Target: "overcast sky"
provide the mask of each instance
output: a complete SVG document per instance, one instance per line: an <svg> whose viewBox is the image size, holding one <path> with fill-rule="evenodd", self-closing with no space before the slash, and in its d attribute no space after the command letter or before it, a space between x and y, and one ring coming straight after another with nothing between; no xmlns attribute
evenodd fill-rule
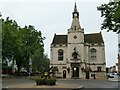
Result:
<svg viewBox="0 0 120 90"><path fill-rule="evenodd" d="M31 25L35 26L36 29L42 31L43 36L47 37L46 38L46 40L44 40L45 48L45 53L47 53L50 58L50 45L52 41L54 34L67 34L67 29L69 29L71 25L72 21L72 13L74 8L75 0L9 0L0 0L0 12L2 12L2 17L5 18L8 16L12 19L17 21L18 24L22 27L26 25ZM99 10L98 12L96 7L101 5L101 3L105 3L109 1L110 0L76 0L77 4L77 8L79 12L80 16L79 16L80 18L79 19L81 27L84 28L85 33L86 33L100 32L101 30L100 29L103 18L100 17L100 12ZM103 38L104 38L106 54L106 62L107 66L115 65L115 64L117 61L118 46L117 48L118 41L118 38L116 33L110 32L102 31Z"/></svg>

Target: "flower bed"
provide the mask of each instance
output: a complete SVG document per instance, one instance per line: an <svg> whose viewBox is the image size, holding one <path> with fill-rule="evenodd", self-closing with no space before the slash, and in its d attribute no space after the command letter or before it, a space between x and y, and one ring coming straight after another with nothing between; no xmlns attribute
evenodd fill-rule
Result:
<svg viewBox="0 0 120 90"><path fill-rule="evenodd" d="M35 78L36 85L45 85L45 80L41 78Z"/></svg>
<svg viewBox="0 0 120 90"><path fill-rule="evenodd" d="M43 69L42 74L41 72L41 77L34 77L30 79L36 80L35 81L37 86L38 85L55 85L56 83L56 79L53 75L54 75L54 72L50 70L54 69L52 68L54 67L51 67L47 69L46 69L41 66ZM52 73L52 78L51 79L51 75Z"/></svg>
<svg viewBox="0 0 120 90"><path fill-rule="evenodd" d="M39 77L36 77L32 79L35 80L37 86L38 85L55 85L56 83L56 79L54 78L49 78L47 79Z"/></svg>
<svg viewBox="0 0 120 90"><path fill-rule="evenodd" d="M46 85L55 85L56 83L56 79L52 78L50 79L46 79L45 82Z"/></svg>

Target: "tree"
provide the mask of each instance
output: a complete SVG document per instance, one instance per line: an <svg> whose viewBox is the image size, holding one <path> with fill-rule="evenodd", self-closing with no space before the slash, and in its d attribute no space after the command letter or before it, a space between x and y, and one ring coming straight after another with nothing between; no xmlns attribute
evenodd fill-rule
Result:
<svg viewBox="0 0 120 90"><path fill-rule="evenodd" d="M28 71L29 69L29 60L33 54L34 54L37 49L41 49L42 54L44 51L44 46L43 48L44 44L43 42L44 38L42 38L42 35L40 31L35 30L33 26L29 25L30 26L26 26L23 28L21 28L20 33L20 37L21 41L20 39L21 43L20 41L21 44L18 45L22 45L20 47L21 53L24 58L23 59L23 64L22 62L23 67L25 67Z"/></svg>
<svg viewBox="0 0 120 90"><path fill-rule="evenodd" d="M2 60L6 60L7 59L11 60L13 57L13 49L17 48L16 47L16 42L15 42L17 38L17 31L16 33L18 25L17 24L15 21L9 20L9 17L7 17L6 20L2 19Z"/></svg>
<svg viewBox="0 0 120 90"><path fill-rule="evenodd" d="M0 11L0 65L2 61L2 21L1 17L2 15Z"/></svg>
<svg viewBox="0 0 120 90"><path fill-rule="evenodd" d="M44 37L42 37L42 33L39 31L35 30L34 26L28 25L30 26L26 26L22 28L19 26L18 25L16 21L14 20L10 20L8 16L5 21L3 18L2 21L2 37L3 35L2 42L2 60L5 61L6 59L14 61L15 59L18 69L18 74L20 71L21 67L25 67L28 71L29 65L29 60L33 54L34 54L37 49L41 49L42 54L45 51L44 50L44 42L43 44ZM45 55L43 54L41 55L43 55L42 57Z"/></svg>
<svg viewBox="0 0 120 90"><path fill-rule="evenodd" d="M98 11L101 11L101 17L105 18L104 19L104 21L103 21L101 29L104 30L102 29L107 29L107 31L111 31L115 32L120 33L120 1L118 2L110 2L107 4L102 4L101 6L97 7Z"/></svg>
<svg viewBox="0 0 120 90"><path fill-rule="evenodd" d="M35 52L32 56L32 66L33 72L42 72L43 68L42 70L42 67L46 69L48 69L50 64L50 62L47 56L48 55L44 55L43 51L40 47L39 49L35 51Z"/></svg>

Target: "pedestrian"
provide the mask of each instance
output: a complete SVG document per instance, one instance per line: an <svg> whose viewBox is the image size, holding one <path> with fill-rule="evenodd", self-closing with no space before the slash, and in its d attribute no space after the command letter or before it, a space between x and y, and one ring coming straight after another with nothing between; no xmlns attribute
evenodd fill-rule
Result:
<svg viewBox="0 0 120 90"><path fill-rule="evenodd" d="M93 75L94 77L94 79L96 79L95 74Z"/></svg>

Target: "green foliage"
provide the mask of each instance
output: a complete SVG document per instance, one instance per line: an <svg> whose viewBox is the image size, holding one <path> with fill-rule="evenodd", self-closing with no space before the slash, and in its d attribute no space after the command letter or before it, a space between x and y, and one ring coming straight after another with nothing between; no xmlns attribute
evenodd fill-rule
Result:
<svg viewBox="0 0 120 90"><path fill-rule="evenodd" d="M55 85L56 83L56 78L51 78L47 79L39 77L36 77L33 79L36 83L36 85Z"/></svg>
<svg viewBox="0 0 120 90"><path fill-rule="evenodd" d="M46 86L47 85L55 85L56 81L56 79L54 78L50 78L52 79L45 79Z"/></svg>
<svg viewBox="0 0 120 90"><path fill-rule="evenodd" d="M107 4L102 4L101 6L97 7L98 11L101 11L101 17L105 18L104 19L104 21L103 21L101 29L104 30L102 29L107 29L108 32L110 30L114 32L120 33L120 1L118 2L110 2Z"/></svg>
<svg viewBox="0 0 120 90"><path fill-rule="evenodd" d="M15 60L18 68L18 72L19 72L21 67L27 68L29 71L28 67L29 69L29 60L32 56L33 55L35 54L36 50L40 50L40 52L38 54L40 53L40 58L42 62L42 58L43 60L45 56L44 55L44 45L43 40L45 39L42 35L41 31L37 31L34 27L35 26L28 25L30 26L26 26L22 28L23 27L18 26L17 22L14 20L10 20L8 16L5 20L3 19L1 19L2 23L2 60L5 61L6 59L11 60Z"/></svg>
<svg viewBox="0 0 120 90"><path fill-rule="evenodd" d="M13 53L16 53L12 51L15 49L18 49L16 46L17 41L16 43L17 35L17 26L18 26L15 21L9 20L9 18L6 18L6 20L2 19L2 50L3 48L2 53L2 59L4 60L13 58Z"/></svg>
<svg viewBox="0 0 120 90"><path fill-rule="evenodd" d="M35 80L37 86L38 85L55 85L56 81L56 78L54 77L51 78L51 76L49 76L55 72L51 72L51 71L53 68L53 67L46 69L45 68L41 66L41 67L43 70L41 77L33 77L30 79Z"/></svg>
<svg viewBox="0 0 120 90"><path fill-rule="evenodd" d="M44 55L43 50L44 49L40 48L39 49L35 51L35 52L32 56L32 67L34 72L42 72L43 69L39 66L42 66L46 69L48 69L50 64L50 62L47 56L48 55Z"/></svg>
<svg viewBox="0 0 120 90"><path fill-rule="evenodd" d="M0 64L2 61L2 19L0 17Z"/></svg>
<svg viewBox="0 0 120 90"><path fill-rule="evenodd" d="M45 79L39 77L34 79L37 85L44 85L45 83Z"/></svg>

